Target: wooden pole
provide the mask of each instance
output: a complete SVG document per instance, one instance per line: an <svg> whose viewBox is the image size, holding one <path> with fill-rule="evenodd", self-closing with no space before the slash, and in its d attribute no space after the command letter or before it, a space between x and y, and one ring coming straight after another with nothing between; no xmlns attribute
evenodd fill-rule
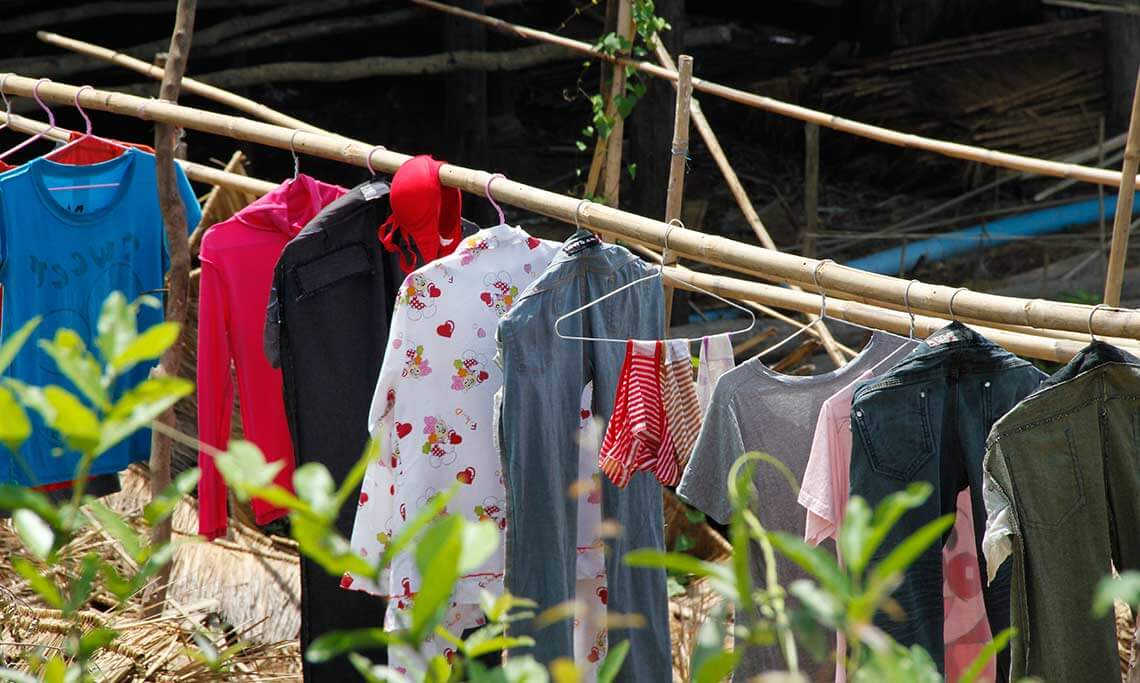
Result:
<svg viewBox="0 0 1140 683"><path fill-rule="evenodd" d="M780 283L811 284L820 262L682 228L602 205L589 204L579 207L579 199L501 178L493 185L496 200L573 226L576 214L584 227L632 242L662 248L667 229L671 248L684 257ZM412 157L360 141L291 129L164 102L100 90L83 89L68 84L47 82L39 86L39 96L46 102L66 105L78 97L82 107L157 121L286 150L293 139L296 151L365 168L368 157L376 171L391 173ZM1010 297L965 290L956 295L954 287L903 280L835 264L826 264L818 270L822 288L829 296L897 306L904 306L904 294L909 287L911 307L945 316L953 294L957 316L1035 328L1089 332L1091 305ZM1100 309L1092 318L1091 329L1097 336L1140 337L1140 311ZM441 184L484 197L484 185L492 173L449 164L440 168ZM30 98L37 80L12 74L0 85L6 93Z"/></svg>
<svg viewBox="0 0 1140 683"><path fill-rule="evenodd" d="M329 132L249 99L191 78L182 78L182 87L186 93L202 97L227 106L264 121L286 127L334 135ZM156 80L161 80L164 74L164 70L143 60L93 44L45 31L41 31L36 34L42 42L121 66Z"/></svg>
<svg viewBox="0 0 1140 683"><path fill-rule="evenodd" d="M691 82L693 59L688 55L680 55L673 132L666 200L665 223L673 223L680 220L682 214L685 173L689 152L689 127L692 90ZM664 289L666 331L671 324L674 289L666 279ZM662 264L667 266L677 263L679 259L676 253L667 248L662 251Z"/></svg>
<svg viewBox="0 0 1140 683"><path fill-rule="evenodd" d="M206 184L224 187L260 196L266 194L276 188L279 184L233 173L205 165L181 159L175 160L183 169L189 179ZM14 114L9 117L0 111L0 125L7 120L10 129L32 135L42 132L50 139L65 143L70 140L70 131L59 127L50 128L48 124Z"/></svg>
<svg viewBox="0 0 1140 683"><path fill-rule="evenodd" d="M184 327L188 317L190 256L189 252L187 216L178 187L174 156L178 140L178 127L169 121L158 121L155 130L155 156L158 198L163 220L170 257L170 266L167 279L166 320ZM190 50L197 0L178 0L175 23L166 60L165 71L160 90L160 100L173 103L177 101ZM156 498L170 486L173 443L171 438L156 430L153 434L150 470L152 498ZM161 614L165 601L172 566L167 562L148 588L145 600L145 613L149 618ZM159 376L177 376L183 354L184 330L178 339L162 356L153 374ZM170 543L172 526L169 518L151 528L151 544L158 545ZM158 420L173 429L176 421L174 410L170 408Z"/></svg>
<svg viewBox="0 0 1140 683"><path fill-rule="evenodd" d="M1121 175L1122 180L1117 199L1103 301L1110 306L1119 306L1127 254L1135 187L1135 178L1140 162L1140 73L1138 73Z"/></svg>
<svg viewBox="0 0 1140 683"><path fill-rule="evenodd" d="M1038 175L1075 179L1096 184L1119 186L1121 175L1117 172L1069 163L1051 161L905 133L844 118L701 79L695 78L693 82L694 90L758 109L884 143ZM613 57L586 43L562 36L510 23L497 18L475 15L434 0L409 0L420 6L482 22L496 31L519 38L561 45L592 57L626 65L649 75L675 81L677 73L658 65L632 59Z"/></svg>
<svg viewBox="0 0 1140 683"><path fill-rule="evenodd" d="M779 250L766 229L739 179L722 148L716 135L704 114L698 99L690 97L691 104L690 111L692 119L707 149L713 157L742 213L760 242L766 249ZM836 341L826 326L821 324L811 328L811 333L820 340L827 354L837 368L846 363L847 358L854 357L854 352ZM660 40L656 40L655 54L663 67L672 71L677 71L672 58Z"/></svg>
<svg viewBox="0 0 1140 683"><path fill-rule="evenodd" d="M613 126L607 141L602 187L606 203L614 208L619 206L624 135L624 119L619 104L626 91L627 79L626 69L618 64L612 71L612 78L609 103L609 107L613 112L612 116ZM617 33L628 44L632 44L634 31L632 15L632 0L617 0ZM629 51L621 50L620 55L627 55Z"/></svg>
<svg viewBox="0 0 1140 683"><path fill-rule="evenodd" d="M805 220L802 244L802 254L810 258L814 258L816 254L816 234L819 228L818 206L820 161L819 154L819 126L810 122L804 125L805 147L804 180L804 214Z"/></svg>

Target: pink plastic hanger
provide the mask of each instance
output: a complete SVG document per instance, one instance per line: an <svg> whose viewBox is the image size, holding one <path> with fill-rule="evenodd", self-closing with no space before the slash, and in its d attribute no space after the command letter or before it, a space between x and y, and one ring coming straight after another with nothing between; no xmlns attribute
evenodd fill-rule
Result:
<svg viewBox="0 0 1140 683"><path fill-rule="evenodd" d="M506 221L503 209L494 198L490 189L492 181L497 178L504 178L506 177L502 174L497 173L490 176L486 182L485 187L485 195L495 209L497 213L500 225L505 225Z"/></svg>
<svg viewBox="0 0 1140 683"><path fill-rule="evenodd" d="M34 142L42 138L49 132L56 128L55 123L54 114L51 110L38 95L38 89L43 82L50 82L49 78L42 78L37 80L33 88L33 96L37 104L48 114L49 127L0 155L0 160L3 160L18 151L28 146Z"/></svg>
<svg viewBox="0 0 1140 683"><path fill-rule="evenodd" d="M12 114L11 107L11 102L3 90L3 87L7 79L11 74L5 73L7 74L0 75L0 98L2 98L5 106L5 119L3 123L0 123L0 130L7 128L10 124Z"/></svg>
<svg viewBox="0 0 1140 683"><path fill-rule="evenodd" d="M94 136L92 132L92 122L80 103L80 96L84 89L95 89L91 86L85 85L78 89L74 98L74 103L85 123L85 129L84 134L44 156L48 160L52 160L69 148L75 147L87 141L94 139L120 148L125 151L127 147L111 140ZM110 182L108 183L96 183L50 187L48 191L57 191L119 187L120 182Z"/></svg>

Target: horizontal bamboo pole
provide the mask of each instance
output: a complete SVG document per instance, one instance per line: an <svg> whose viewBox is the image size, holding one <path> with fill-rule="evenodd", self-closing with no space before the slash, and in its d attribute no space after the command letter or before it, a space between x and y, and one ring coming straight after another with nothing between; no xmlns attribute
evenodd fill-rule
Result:
<svg viewBox="0 0 1140 683"><path fill-rule="evenodd" d="M569 224L577 222L587 228L619 238L661 248L668 233L670 248L688 259L708 263L772 281L810 284L815 274L827 294L874 303L903 304L907 290L912 307L940 312L948 311L954 288L878 275L835 264L821 262L675 226L605 206L589 203L579 207L580 200L506 179L499 179L494 185L493 194L498 201ZM289 150L291 139L297 152L365 167L369 158L373 169L391 174L411 156L345 138L307 132L133 96L48 82L39 87L40 98L55 103L70 103L78 96L83 107L140 118L160 120L187 128ZM1097 335L1140 338L1140 311L1098 309L1090 322L1091 306L1040 300L1033 300L963 291L954 300L954 308L960 315L989 321L1044 329L1053 328L1081 332L1091 328ZM441 183L483 197L485 184L492 176L487 172L448 164L439 169ZM36 80L13 74L2 81L5 93L31 97Z"/></svg>
<svg viewBox="0 0 1140 683"><path fill-rule="evenodd" d="M694 271L669 267L665 271L677 281L677 287L696 291L696 286L724 296L806 313L819 312L821 298L816 294L728 277L698 273ZM1087 345L1087 341L1079 341L1048 338L978 325L970 325L988 339L1019 355L1059 363L1066 362ZM910 317L905 313L854 302L829 298L826 311L828 317L906 336L910 328ZM916 338L924 338L948 324L948 320L922 315L915 315ZM1132 342L1120 346L1132 354L1140 354L1140 344Z"/></svg>
<svg viewBox="0 0 1140 683"><path fill-rule="evenodd" d="M183 77L181 87L187 93L206 98L270 123L291 128L335 135L330 132L290 116L252 100L188 77ZM36 36L43 42L123 67L156 80L161 80L164 70L160 67L129 55L83 41L44 31L39 31Z"/></svg>
<svg viewBox="0 0 1140 683"><path fill-rule="evenodd" d="M1075 179L1096 184L1119 186L1121 178L1120 172L996 151L974 146L929 138L856 121L698 78L693 78L694 90L769 112L884 143L1038 175ZM500 19L477 14L433 0L410 0L417 5L482 23L502 33L527 40L535 40L563 46L597 59L623 64L644 73L675 82L677 77L674 71L648 62L611 56L587 43L547 32L510 23Z"/></svg>
<svg viewBox="0 0 1140 683"><path fill-rule="evenodd" d="M258 195L264 195L276 188L278 184L242 175L227 172L217 168L185 160L174 159L181 166L190 180ZM48 124L32 119L14 114L9 117L0 111L0 125L7 121L9 129L33 135L44 131L46 138L66 143L70 138L70 131L57 126L51 129Z"/></svg>

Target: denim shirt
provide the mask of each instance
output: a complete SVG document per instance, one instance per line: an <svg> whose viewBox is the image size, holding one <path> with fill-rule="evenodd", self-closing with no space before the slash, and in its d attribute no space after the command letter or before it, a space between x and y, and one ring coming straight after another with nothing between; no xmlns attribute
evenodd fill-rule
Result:
<svg viewBox="0 0 1140 683"><path fill-rule="evenodd" d="M504 375L498 428L509 519L506 536L505 583L510 593L537 601L537 613L575 598L578 500L571 490L579 476L578 443L582 388L593 380L593 414L604 422L610 418L626 344L565 339L554 333L555 319L654 271L622 246L595 243L571 254L561 248L546 271L524 291L497 329L498 357ZM609 614L640 614L645 620L640 628L610 626L610 647L629 639L632 650L618 675L617 681L671 681L672 671L667 592L664 570L627 567L623 559L628 551L640 548L664 549L662 489L650 472L641 472L621 491L601 476L602 518L618 522L622 530L606 535L606 573ZM559 331L566 336L655 339L663 337L663 295L660 280L651 279L623 291L563 322ZM529 620L511 625L511 635L535 637L534 657L547 664L560 657L573 658L572 623L565 619L538 630ZM566 245L589 235L579 230Z"/></svg>

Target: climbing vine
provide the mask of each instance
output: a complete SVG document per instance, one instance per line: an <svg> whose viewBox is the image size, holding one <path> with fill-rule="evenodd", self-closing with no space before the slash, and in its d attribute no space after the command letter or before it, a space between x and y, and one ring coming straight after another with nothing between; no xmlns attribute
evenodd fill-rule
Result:
<svg viewBox="0 0 1140 683"><path fill-rule="evenodd" d="M611 57L626 53L636 59L645 59L654 48L659 34L670 29L670 25L664 18L657 16L654 0L631 0L631 18L634 30L631 41L616 32L604 33L593 46ZM587 98L591 107L590 121L581 130L575 145L580 152L586 152L599 142L607 140L615 126L616 118L607 113L605 98L601 92L591 94L584 86L585 74L593 62L587 61L583 66L577 85L577 93ZM628 117L647 90L646 78L633 67L615 65L615 69L624 68L626 77L624 90L615 100L615 116L624 119ZM636 164L627 164L626 170L631 179L636 177ZM598 5L601 0L591 0L590 4L576 9L575 16L581 13L585 7ZM583 168L578 168L577 177L582 178Z"/></svg>

